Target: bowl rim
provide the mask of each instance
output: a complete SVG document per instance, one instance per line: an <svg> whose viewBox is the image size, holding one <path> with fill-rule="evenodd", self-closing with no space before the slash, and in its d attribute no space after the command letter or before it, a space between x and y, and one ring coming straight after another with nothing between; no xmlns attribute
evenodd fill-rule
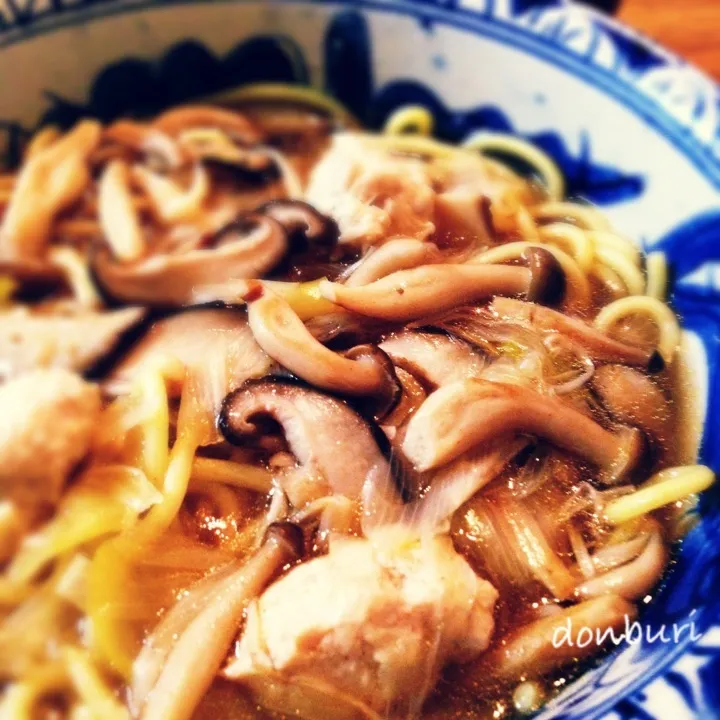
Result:
<svg viewBox="0 0 720 720"><path fill-rule="evenodd" d="M715 188L720 189L720 84L703 71L641 32L592 7L569 0L523 0L524 6L520 11L513 11L512 0L101 0L85 5L69 0L61 9L41 8L31 17L32 10L19 13L15 23L8 21L0 31L0 51L19 43L59 30L82 26L86 23L123 14L149 12L174 6L200 4L225 5L238 4L315 5L319 7L348 6L353 8L416 17L427 27L437 22L474 33L514 47L564 70L608 95L638 116L646 124L675 146ZM650 53L659 62L650 72L663 70L665 82L681 89L681 95L697 95L698 85L705 95L705 105L716 109L711 138L703 137L696 117L684 122L642 84L648 73L634 73L621 65L609 68L594 60L592 47L584 52L574 48L567 37L563 43L562 21L583 19L590 20L593 30L623 39ZM535 21L555 14L560 22L549 34L535 28ZM612 43L619 57L627 56L627 49Z"/></svg>
<svg viewBox="0 0 720 720"><path fill-rule="evenodd" d="M594 8L564 0L555 0L554 5L542 0L526 0L524 9L518 12L506 9L513 3L496 0L378 0L264 0L272 5L315 5L319 7L348 7L417 18L427 24L439 23L475 34L515 48L564 71L612 98L673 145L713 187L720 190L720 84L705 72L638 30ZM707 102L717 109L711 138L702 137L696 118L685 123L641 83L647 73L630 71L620 63L611 68L596 61L591 51L584 52L563 41L558 31L548 35L536 26L538 20L556 13L559 20L589 20L593 30L609 35L613 33L651 53L658 61L651 71L666 71L669 80L692 92L694 83L701 85ZM104 0L88 5L75 4L71 0L61 13L38 12L35 18L0 28L0 53L11 46L61 30L81 27L87 23L125 14L148 12L180 5L197 5L210 2L214 5L255 4L255 0ZM624 685L621 696L610 697L598 703L585 717L591 720L607 713L622 699L628 698L664 674L695 643L686 637L683 642L672 646L645 672ZM622 60L628 51L614 43L615 50ZM720 413L720 409L709 406L707 412ZM482 12L477 8L485 4L489 9ZM552 703L545 708L552 713Z"/></svg>

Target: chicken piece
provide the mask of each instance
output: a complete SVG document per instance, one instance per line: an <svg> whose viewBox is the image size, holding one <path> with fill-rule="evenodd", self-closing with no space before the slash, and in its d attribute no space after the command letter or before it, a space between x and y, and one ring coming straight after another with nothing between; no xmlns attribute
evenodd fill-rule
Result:
<svg viewBox="0 0 720 720"><path fill-rule="evenodd" d="M340 230L339 242L364 248L398 237L426 240L431 236L442 244L457 244L458 237L471 246L485 246L491 239L491 218L502 216L521 202L525 203L532 201L532 193L526 182L503 167L470 152L440 152L434 157L393 154L371 137L356 133L343 133L335 136L332 145L312 172L305 198L320 211L333 217Z"/></svg>
<svg viewBox="0 0 720 720"><path fill-rule="evenodd" d="M435 193L432 188L427 166L422 160L412 157L389 156L384 150L369 146L361 134L344 133L336 136L330 149L312 172L305 199L318 210L332 217L338 223L340 243L365 247L397 237L403 237L424 240L434 232L433 218Z"/></svg>
<svg viewBox="0 0 720 720"><path fill-rule="evenodd" d="M125 308L113 311L58 314L31 313L25 308L15 308L0 314L0 378L9 379L29 370L52 367L85 372L111 352L127 332L140 323L146 312L140 308Z"/></svg>
<svg viewBox="0 0 720 720"><path fill-rule="evenodd" d="M100 391L98 387L85 381L77 375L62 369L35 370L0 386L0 496L15 502L21 507L36 508L57 502L70 472L86 453L91 441L93 429L97 424L101 407Z"/></svg>
<svg viewBox="0 0 720 720"><path fill-rule="evenodd" d="M370 540L346 537L335 541L329 554L300 565L276 582L250 607L246 627L225 676L248 687L258 702L266 708L310 720L417 717L444 664L473 660L487 648L494 626L492 611L498 594L491 584L477 577L465 560L455 552L448 537L429 537L419 540L400 527L394 526L375 531Z"/></svg>

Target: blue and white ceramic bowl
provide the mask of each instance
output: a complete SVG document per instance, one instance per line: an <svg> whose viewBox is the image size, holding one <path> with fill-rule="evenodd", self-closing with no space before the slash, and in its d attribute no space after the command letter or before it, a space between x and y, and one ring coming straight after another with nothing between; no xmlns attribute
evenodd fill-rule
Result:
<svg viewBox="0 0 720 720"><path fill-rule="evenodd" d="M64 124L89 113L107 121L128 112L153 111L209 93L256 81L308 82L330 91L370 126L379 126L395 106L412 101L432 107L441 137L456 141L481 128L514 132L533 141L554 157L567 175L570 193L599 205L617 227L647 248L664 249L674 271L673 303L685 322L692 377L699 393L698 413L704 421L701 461L720 469L720 93L713 82L671 54L604 17L562 0L235 0L0 0L0 127L4 129L6 151L11 154L18 139L44 119ZM642 620L657 633L665 624L670 641L644 639L621 648L565 690L539 717L584 720L601 717L673 720L720 717L720 624L720 548L720 501L710 495L701 506L702 520L685 541L679 560L661 593ZM671 627L691 623L697 642L687 632L675 643Z"/></svg>

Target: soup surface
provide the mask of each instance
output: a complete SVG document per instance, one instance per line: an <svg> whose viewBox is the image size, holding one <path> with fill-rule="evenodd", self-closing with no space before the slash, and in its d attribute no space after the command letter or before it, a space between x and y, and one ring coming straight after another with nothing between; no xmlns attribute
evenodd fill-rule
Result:
<svg viewBox="0 0 720 720"><path fill-rule="evenodd" d="M432 119L422 107L400 108L379 134L367 133L331 99L298 88L249 86L218 104L177 107L157 117L42 129L28 142L21 164L0 176L0 717L19 718L185 720L296 717L312 720L508 717L533 713L613 641L652 597L670 561L673 545L691 525L697 494L714 481L709 469L694 465L683 435L687 405L678 372L680 327L666 300L664 257L643 256L592 207L565 199L563 177L547 156L516 138L479 133L457 148L431 138ZM601 639L579 646L581 631Z"/></svg>

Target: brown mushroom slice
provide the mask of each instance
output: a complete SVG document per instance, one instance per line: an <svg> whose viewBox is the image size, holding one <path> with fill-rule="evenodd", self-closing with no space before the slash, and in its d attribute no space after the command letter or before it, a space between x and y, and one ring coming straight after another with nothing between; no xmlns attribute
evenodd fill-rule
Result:
<svg viewBox="0 0 720 720"><path fill-rule="evenodd" d="M256 342L248 325L244 309L230 308L192 308L156 321L111 371L105 381L106 388L115 393L126 391L143 370L174 359L187 368L204 367L210 355L223 357L225 377L220 379L229 393L249 378L261 376L272 369L272 361ZM170 393L180 392L180 387L170 386Z"/></svg>
<svg viewBox="0 0 720 720"><path fill-rule="evenodd" d="M337 228L334 221L319 212L311 205L300 200L282 199L274 199L260 206L256 211L276 220L283 226L291 239L301 238L303 242L313 245L327 245L333 243L337 238Z"/></svg>
<svg viewBox="0 0 720 720"><path fill-rule="evenodd" d="M222 130L235 139L245 144L254 144L260 142L262 138L258 130L248 118L239 112L220 108L215 106L195 105L187 105L173 108L162 114L152 123L152 127L171 136L177 136L180 132L193 128L206 128Z"/></svg>
<svg viewBox="0 0 720 720"><path fill-rule="evenodd" d="M193 302L196 291L201 291L204 286L220 286L225 282L239 279L260 277L275 266L286 253L288 245L286 233L275 220L261 215L250 215L233 222L223 228L201 247L176 254L153 255L131 263L121 263L112 258L106 248L97 249L90 263L99 283L113 299L129 302L140 302L157 306L177 306Z"/></svg>
<svg viewBox="0 0 720 720"><path fill-rule="evenodd" d="M101 136L101 128L98 122L86 120L81 122L64 136L47 147L38 151L23 164L0 227L0 258L6 260L41 259L49 242L53 223L58 214L80 198L90 184L91 179L88 164L89 156L99 144Z"/></svg>
<svg viewBox="0 0 720 720"><path fill-rule="evenodd" d="M616 362L643 367L653 372L663 369L662 356L656 351L630 345L613 339L581 320L539 305L510 298L498 298L494 299L491 305L492 311L502 319L529 324L540 330L558 332L573 340L587 350L593 360Z"/></svg>
<svg viewBox="0 0 720 720"><path fill-rule="evenodd" d="M531 280L530 271L526 268L501 265L458 265L445 264L422 266L414 269L398 271L372 283L359 287L349 287L327 281L321 283L320 292L326 299L356 313L387 320L407 321L491 297L496 294L521 295L527 293Z"/></svg>
<svg viewBox="0 0 720 720"><path fill-rule="evenodd" d="M84 312L68 315L35 313L22 309L13 309L0 314L0 378L7 379L37 368L52 367L85 372L112 353L124 336L141 322L145 315L144 308L126 308L118 310L103 312Z"/></svg>
<svg viewBox="0 0 720 720"><path fill-rule="evenodd" d="M423 471L442 465L475 446L505 434L522 433L537 435L598 465L600 482L614 484L627 477L641 459L644 449L644 440L641 432L635 428L623 427L614 432L608 431L584 414L566 405L556 398L544 396L524 387L477 380L467 380L446 385L432 393L410 420L402 447L403 452L419 471Z"/></svg>
<svg viewBox="0 0 720 720"><path fill-rule="evenodd" d="M656 585L667 565L668 557L668 552L658 528L650 536L640 554L634 559L627 563L584 581L576 589L576 595L585 599L593 597L611 594L618 595L628 600L636 600L644 596Z"/></svg>
<svg viewBox="0 0 720 720"><path fill-rule="evenodd" d="M391 470L388 462L377 443L378 435L372 431L370 425L341 400L299 384L280 380L259 380L246 383L226 398L218 420L221 431L231 443L244 444L260 431L256 420L264 415L276 421L282 428L287 442L299 465L296 471L290 471L280 482L294 506L300 507L313 500L333 494L340 494L352 499L359 499L366 484L376 484L384 489L392 484Z"/></svg>
<svg viewBox="0 0 720 720"><path fill-rule="evenodd" d="M616 595L606 595L571 606L512 631L503 641L476 662L463 668L461 682L466 686L475 690L499 683L516 683L520 677L529 679L542 677L564 665L574 664L597 653L598 645L613 638L620 638L626 624L633 621L638 614L635 605ZM586 641L588 632L592 642Z"/></svg>
<svg viewBox="0 0 720 720"><path fill-rule="evenodd" d="M241 624L249 602L260 594L284 568L300 559L303 552L303 536L300 528L287 522L270 524L261 546L249 560L238 560L201 581L187 592L170 610L146 641L133 666L132 701L139 717L149 720L189 720L223 663ZM203 663L198 667L198 653L202 653Z"/></svg>
<svg viewBox="0 0 720 720"><path fill-rule="evenodd" d="M394 395L397 391L397 384L390 361L378 361L378 356L383 356L382 351L357 354L357 359L345 357L328 349L314 338L286 300L256 282L249 289L245 297L248 307L248 319L255 338L268 355L298 377L319 388L348 395Z"/></svg>
<svg viewBox="0 0 720 720"><path fill-rule="evenodd" d="M343 283L347 287L357 287L369 284L395 272L433 263L440 262L441 255L436 245L410 238L398 238L388 242L367 254Z"/></svg>
<svg viewBox="0 0 720 720"><path fill-rule="evenodd" d="M432 386L436 387L473 377L479 377L486 365L485 359L468 344L463 341L443 333L436 333L403 331L387 338L379 347L387 353L395 365L403 368Z"/></svg>
<svg viewBox="0 0 720 720"><path fill-rule="evenodd" d="M638 426L647 434L656 440L661 447L668 441L671 430L672 416L668 399L658 385L649 377L637 370L623 365L606 365L597 368L591 382L593 389L599 396L604 406L616 420L623 423Z"/></svg>

